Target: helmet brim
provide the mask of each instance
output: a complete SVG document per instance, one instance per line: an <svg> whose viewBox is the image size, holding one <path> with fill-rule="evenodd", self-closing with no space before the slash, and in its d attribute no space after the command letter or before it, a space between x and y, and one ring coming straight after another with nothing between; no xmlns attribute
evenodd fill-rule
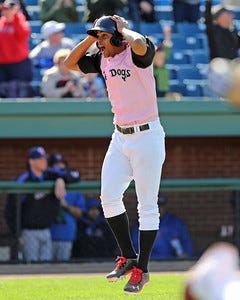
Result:
<svg viewBox="0 0 240 300"><path fill-rule="evenodd" d="M115 30L111 30L111 29L99 26L100 27L95 27L91 29L87 30L87 34L93 36L97 38L99 36L97 35L99 31L106 32L111 33L109 34L114 34Z"/></svg>

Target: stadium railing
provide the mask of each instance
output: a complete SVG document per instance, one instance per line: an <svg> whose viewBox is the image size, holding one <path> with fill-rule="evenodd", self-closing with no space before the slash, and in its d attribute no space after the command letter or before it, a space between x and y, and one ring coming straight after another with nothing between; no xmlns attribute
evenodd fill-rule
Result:
<svg viewBox="0 0 240 300"><path fill-rule="evenodd" d="M189 192L196 191L235 191L236 195L235 202L236 200L235 219L235 238L234 242L240 250L240 182L240 178L199 178L195 179L163 179L161 182L161 192L181 192L185 191ZM13 181L0 181L0 193L3 194L14 193L19 195L22 194L37 192L48 192L53 189L54 183L53 181L44 182L40 183L20 183ZM72 191L80 191L87 194L100 194L100 187L101 183L97 180L98 181L82 181L77 183L67 184L67 190ZM16 217L17 231L15 237L17 241L20 234L20 198L19 200L18 211ZM134 192L134 182L128 188L127 192Z"/></svg>

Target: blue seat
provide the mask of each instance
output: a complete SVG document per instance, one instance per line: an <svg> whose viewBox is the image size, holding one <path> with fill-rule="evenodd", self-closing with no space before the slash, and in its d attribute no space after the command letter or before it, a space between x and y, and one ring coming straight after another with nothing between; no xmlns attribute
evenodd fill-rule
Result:
<svg viewBox="0 0 240 300"><path fill-rule="evenodd" d="M159 10L155 10L156 15L158 20L163 21L168 21L173 20L173 14L172 10L166 10L168 9L162 10L163 9Z"/></svg>
<svg viewBox="0 0 240 300"><path fill-rule="evenodd" d="M167 64L166 67L169 73L169 76L170 80L176 80L177 76L176 78L176 70L178 66L176 65L171 65Z"/></svg>
<svg viewBox="0 0 240 300"><path fill-rule="evenodd" d="M238 8L234 8L233 11L235 21L236 20L240 20L240 11L239 6Z"/></svg>
<svg viewBox="0 0 240 300"><path fill-rule="evenodd" d="M183 64L188 64L189 62L187 55L182 51L178 50L174 51L172 51L170 56L167 61L168 64L176 64L174 65Z"/></svg>
<svg viewBox="0 0 240 300"><path fill-rule="evenodd" d="M180 22L176 23L176 31L180 34L186 36L193 36L199 33L203 33L205 31L205 27L197 23L191 23Z"/></svg>
<svg viewBox="0 0 240 300"><path fill-rule="evenodd" d="M175 36L173 37L172 38L173 45L173 49L172 51L176 50L174 49L181 50L187 49L187 45L186 40L184 37Z"/></svg>
<svg viewBox="0 0 240 300"><path fill-rule="evenodd" d="M171 0L154 0L154 5L157 6L165 6L168 5L166 6L172 5L172 4Z"/></svg>
<svg viewBox="0 0 240 300"><path fill-rule="evenodd" d="M81 23L80 22L76 23L66 23L65 31L65 35L68 37L70 37L75 34L75 35L78 34L85 34L87 29L87 25L85 23Z"/></svg>
<svg viewBox="0 0 240 300"><path fill-rule="evenodd" d="M32 34L33 33L38 33L38 35L41 31L41 29L42 23L40 21L36 21L37 20L33 21L29 21L31 29Z"/></svg>
<svg viewBox="0 0 240 300"><path fill-rule="evenodd" d="M204 51L189 51L187 55L188 55L190 63L194 65L201 64L208 64L209 62L209 57L208 53L207 53Z"/></svg>
<svg viewBox="0 0 240 300"><path fill-rule="evenodd" d="M148 23L142 22L140 24L140 32L144 35L145 35L151 36L152 35L157 37L157 35L163 35L163 31L162 26L159 22L152 23Z"/></svg>
<svg viewBox="0 0 240 300"><path fill-rule="evenodd" d="M175 36L172 38L173 44L173 49L183 50L192 49L201 49L201 44L198 38L194 36L182 37L184 36Z"/></svg>
<svg viewBox="0 0 240 300"><path fill-rule="evenodd" d="M169 92L174 93L178 93L182 95L184 94L184 87L182 83L181 83L177 80L170 80L169 83Z"/></svg>
<svg viewBox="0 0 240 300"><path fill-rule="evenodd" d="M201 47L201 43L199 39L195 36L190 36L186 37L187 50L188 49L200 49Z"/></svg>
<svg viewBox="0 0 240 300"><path fill-rule="evenodd" d="M194 83L190 83L188 84L184 84L184 90L183 95L187 97L201 97L203 96L203 92L202 87L200 84Z"/></svg>
<svg viewBox="0 0 240 300"><path fill-rule="evenodd" d="M29 16L30 14L31 20L38 21L39 19L39 11L35 10L31 10L33 9L29 10L28 11Z"/></svg>
<svg viewBox="0 0 240 300"><path fill-rule="evenodd" d="M201 80L202 78L202 76L198 69L194 66L188 65L190 66L180 66L176 71L176 75L178 80L182 82L186 79L191 80Z"/></svg>
<svg viewBox="0 0 240 300"><path fill-rule="evenodd" d="M39 5L38 0L25 0L24 3L26 6L38 6Z"/></svg>

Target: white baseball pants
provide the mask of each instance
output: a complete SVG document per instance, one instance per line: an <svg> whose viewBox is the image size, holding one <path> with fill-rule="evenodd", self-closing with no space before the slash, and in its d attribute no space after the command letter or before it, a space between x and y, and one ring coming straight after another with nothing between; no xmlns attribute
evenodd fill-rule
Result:
<svg viewBox="0 0 240 300"><path fill-rule="evenodd" d="M157 204L162 168L165 158L165 134L158 118L157 120L148 123L151 128L145 131L141 131L131 134L122 134L115 129L114 133L103 163L101 179L101 201L105 217L110 218L121 214L125 212L125 207L123 201L123 195L132 180L134 180L136 190L138 205L137 207L138 211L140 230L159 230L159 212ZM138 128L139 124L133 127Z"/></svg>

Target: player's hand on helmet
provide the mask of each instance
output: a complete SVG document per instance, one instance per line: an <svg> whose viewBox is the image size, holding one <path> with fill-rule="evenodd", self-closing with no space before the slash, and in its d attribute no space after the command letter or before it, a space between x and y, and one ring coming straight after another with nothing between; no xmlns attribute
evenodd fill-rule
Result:
<svg viewBox="0 0 240 300"><path fill-rule="evenodd" d="M122 33L122 29L124 28L128 28L128 21L124 18L117 15L114 15L110 18L116 22L117 29L119 33Z"/></svg>

